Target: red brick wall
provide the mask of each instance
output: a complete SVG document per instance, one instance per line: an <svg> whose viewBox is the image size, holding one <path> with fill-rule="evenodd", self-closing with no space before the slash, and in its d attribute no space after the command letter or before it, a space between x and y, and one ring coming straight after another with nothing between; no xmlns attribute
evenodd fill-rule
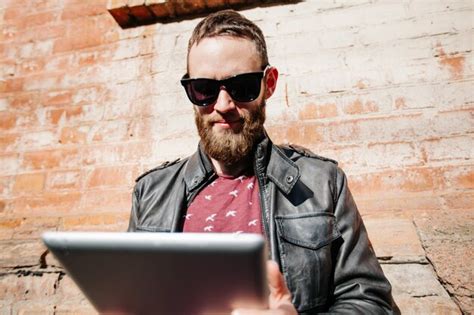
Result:
<svg viewBox="0 0 474 315"><path fill-rule="evenodd" d="M195 150L198 140L194 126L192 110L178 82L184 72L187 39L197 19L122 30L106 10L106 1L10 0L0 4L0 313L32 310L66 312L88 307L67 278L56 268L50 255L46 255L46 269L40 258L45 251L37 239L43 230L126 230L130 205L130 193L136 175L164 161L185 156ZM338 160L347 173L357 202L363 215L429 215L433 213L472 213L474 201L473 54L472 1L439 2L429 1L404 3L393 2L351 1L341 4L330 1L307 1L295 4L250 9L242 12L259 25L267 36L270 62L281 71L276 96L269 100L267 128L275 142L291 142L306 146L318 153Z"/></svg>

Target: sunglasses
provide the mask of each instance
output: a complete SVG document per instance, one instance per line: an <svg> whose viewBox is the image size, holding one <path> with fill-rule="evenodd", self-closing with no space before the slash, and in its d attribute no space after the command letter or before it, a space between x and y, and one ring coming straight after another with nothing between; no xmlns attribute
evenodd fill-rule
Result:
<svg viewBox="0 0 474 315"><path fill-rule="evenodd" d="M190 101L197 106L207 106L216 102L222 86L227 91L234 101L241 102L250 102L255 100L260 95L261 85L261 81L265 74L267 67L264 71L240 74L223 80L218 80L203 78L190 79L188 74L184 75L181 81L182 86L183 86Z"/></svg>

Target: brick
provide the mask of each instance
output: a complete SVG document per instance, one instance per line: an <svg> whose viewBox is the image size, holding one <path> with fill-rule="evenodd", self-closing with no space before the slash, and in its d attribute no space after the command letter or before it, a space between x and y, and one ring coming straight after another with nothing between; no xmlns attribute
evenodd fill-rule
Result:
<svg viewBox="0 0 474 315"><path fill-rule="evenodd" d="M41 235L44 231L55 231L59 223L59 218L55 217L36 217L24 217L20 219L19 224L16 225L11 228L11 232L13 232L12 239L26 239L24 240L33 239L39 239ZM13 219L16 224L18 219Z"/></svg>
<svg viewBox="0 0 474 315"><path fill-rule="evenodd" d="M27 152L24 153L23 158L22 168L28 170L53 169L61 167L75 167L80 166L82 162L80 153L77 148L66 148L62 149L51 149Z"/></svg>
<svg viewBox="0 0 474 315"><path fill-rule="evenodd" d="M0 80L0 93L17 92L23 90L24 82L24 78L11 78L13 79Z"/></svg>
<svg viewBox="0 0 474 315"><path fill-rule="evenodd" d="M332 104L328 103L330 104L308 104L303 107L302 110L299 111L298 115L299 119L303 120L310 119L317 119L333 117L337 116L337 109L336 104Z"/></svg>
<svg viewBox="0 0 474 315"><path fill-rule="evenodd" d="M363 103L360 99L356 99L355 101L343 107L343 111L347 114L351 115L358 114L362 114L367 113L376 112L380 109L379 108L376 103L372 101L368 101Z"/></svg>
<svg viewBox="0 0 474 315"><path fill-rule="evenodd" d="M92 139L93 142L119 142L127 140L131 138L134 133L129 130L130 124L128 121L122 120L112 120L110 121L104 121L96 124L90 129L89 135Z"/></svg>
<svg viewBox="0 0 474 315"><path fill-rule="evenodd" d="M440 43L438 43L437 47L439 63L441 66L447 68L451 75L451 78L455 80L463 77L465 57L458 53L452 53L447 55L444 50Z"/></svg>
<svg viewBox="0 0 474 315"><path fill-rule="evenodd" d="M17 116L13 113L9 112L0 112L0 130L4 131L6 130L13 129L16 125L17 120Z"/></svg>
<svg viewBox="0 0 474 315"><path fill-rule="evenodd" d="M442 196L446 208L449 209L453 210L458 209L473 209L474 201L474 193L471 189L471 191L461 192L446 193L446 194Z"/></svg>
<svg viewBox="0 0 474 315"><path fill-rule="evenodd" d="M89 165L103 165L133 163L137 163L151 160L152 156L152 143L148 141L129 141L115 144L99 144L85 148L83 153L84 159L84 164ZM107 154L103 154L103 152L107 152Z"/></svg>
<svg viewBox="0 0 474 315"><path fill-rule="evenodd" d="M69 89L64 91L56 91L45 93L47 94L43 96L42 103L45 107L46 106L69 105L71 103L72 99L72 93Z"/></svg>
<svg viewBox="0 0 474 315"><path fill-rule="evenodd" d="M60 315L66 315L87 314L97 314L97 312L93 307L93 306L89 304L83 305L71 303L68 303L62 300L61 304L56 305L55 314ZM88 302L83 302L86 303Z"/></svg>
<svg viewBox="0 0 474 315"><path fill-rule="evenodd" d="M30 150L40 149L42 148L51 147L58 143L57 136L55 130L39 130L32 132L24 132L20 138L17 145L21 148L27 148ZM30 121L30 126L34 123Z"/></svg>
<svg viewBox="0 0 474 315"><path fill-rule="evenodd" d="M203 0L185 0L178 2L174 2L174 9L178 16L182 15L193 14L199 13L204 11L205 7L205 1ZM240 3L243 1L239 1Z"/></svg>
<svg viewBox="0 0 474 315"><path fill-rule="evenodd" d="M95 16L89 17L89 16L78 18L73 20L69 20L66 36L55 41L53 49L54 53L58 53L81 49L84 48L93 47L101 45L106 39L105 34L108 30L112 32L112 29L107 29L112 26L106 15L101 16Z"/></svg>
<svg viewBox="0 0 474 315"><path fill-rule="evenodd" d="M61 20L75 19L76 18L86 16L91 16L98 15L106 13L106 6L104 2L105 1L101 1L95 2L96 1L88 3L81 2L73 3L69 3L65 5L61 15Z"/></svg>
<svg viewBox="0 0 474 315"><path fill-rule="evenodd" d="M109 9L109 12L117 23L118 24L123 28L127 28L135 26L135 22L132 18L129 10L128 7L121 7L119 8Z"/></svg>
<svg viewBox="0 0 474 315"><path fill-rule="evenodd" d="M16 153L11 153L9 154L0 154L0 172L3 176L10 175L16 173L21 162L20 156Z"/></svg>
<svg viewBox="0 0 474 315"><path fill-rule="evenodd" d="M408 213L418 211L438 210L443 208L443 199L440 193L436 194L430 191L415 193L403 193L403 198L400 198L400 194L396 191L394 193L388 192L377 196L359 193L356 188L353 192L357 205L361 213L371 215L379 213L382 211L387 211L394 214L397 213ZM352 184L349 185L352 191ZM350 177L348 182L351 182Z"/></svg>
<svg viewBox="0 0 474 315"><path fill-rule="evenodd" d="M152 11L148 8L149 7L144 5L141 5L137 6L129 6L129 14L130 14L138 21L139 25L144 25L153 23L155 20L155 16Z"/></svg>
<svg viewBox="0 0 474 315"><path fill-rule="evenodd" d="M422 142L420 146L423 151L425 157L428 162L441 161L445 160L446 161L463 160L465 161L474 159L474 137L467 135L466 136L448 137L446 136Z"/></svg>
<svg viewBox="0 0 474 315"><path fill-rule="evenodd" d="M2 174L4 176L0 176L0 195L3 196L9 195L11 191L11 187L13 186L13 176L5 176Z"/></svg>
<svg viewBox="0 0 474 315"><path fill-rule="evenodd" d="M0 240L7 240L12 238L13 237L14 229L19 226L20 226L22 220L18 218L1 218L0 221Z"/></svg>
<svg viewBox="0 0 474 315"><path fill-rule="evenodd" d="M384 172L380 172L357 175L352 175L350 179L350 186L355 194L368 195L376 193L383 193L388 191L392 193L397 192L417 192L438 190L444 187L441 179L440 181L441 170L436 168L410 168L412 169L398 170L388 170Z"/></svg>
<svg viewBox="0 0 474 315"><path fill-rule="evenodd" d="M455 166L450 166L443 169L443 177L447 187L453 189L457 190L474 189L474 169L473 165L457 165Z"/></svg>
<svg viewBox="0 0 474 315"><path fill-rule="evenodd" d="M20 198L16 198L12 200L11 208L11 212L18 215L22 214L41 213L44 215L53 214L72 212L80 206L81 192L46 192L38 196L32 196L28 195Z"/></svg>
<svg viewBox="0 0 474 315"><path fill-rule="evenodd" d="M36 193L40 192L44 189L45 177L45 173L31 173L29 174L20 174L15 177L15 182L13 188L13 193L17 194L20 193Z"/></svg>
<svg viewBox="0 0 474 315"><path fill-rule="evenodd" d="M90 191L84 192L81 205L81 213L89 213L93 214L98 213L118 212L125 213L129 214L131 202L132 191L131 187L126 189L124 188L119 190L105 189L95 189ZM99 215L98 219L90 219L93 220L102 220ZM133 183L129 183L129 187L133 185Z"/></svg>
<svg viewBox="0 0 474 315"><path fill-rule="evenodd" d="M51 124L56 125L57 125L62 117L69 116L73 116L80 115L82 112L82 107L73 107L75 108L70 108L52 109L49 113L49 119Z"/></svg>
<svg viewBox="0 0 474 315"><path fill-rule="evenodd" d="M85 185L92 188L97 187L121 187L123 186L128 187L133 182L132 173L134 173L133 167L127 166L111 166L107 167L102 167L94 169L89 175Z"/></svg>
<svg viewBox="0 0 474 315"><path fill-rule="evenodd" d="M26 111L30 111L35 110L38 106L39 100L39 96L37 92L33 92L31 93L16 93L12 98L9 104L11 109L15 110Z"/></svg>
<svg viewBox="0 0 474 315"><path fill-rule="evenodd" d="M217 8L224 7L226 3L225 0L206 0L206 6L209 8Z"/></svg>
<svg viewBox="0 0 474 315"><path fill-rule="evenodd" d="M5 152L13 151L15 149L15 145L18 140L19 136L18 134L17 134L4 133L0 134L0 151Z"/></svg>
<svg viewBox="0 0 474 315"><path fill-rule="evenodd" d="M3 249L0 252L0 265L2 269L15 267L22 266L33 266L38 264L40 256L44 253L46 249L42 243L37 239L35 240L0 240L0 247ZM8 293L13 294L14 292Z"/></svg>
<svg viewBox="0 0 474 315"><path fill-rule="evenodd" d="M21 301L23 302L18 302L14 304L12 308L12 312L15 314L28 315L38 315L42 314L49 315L53 315L55 314L54 307L52 304L46 304L43 302L38 302L34 303L30 302L25 302Z"/></svg>
<svg viewBox="0 0 474 315"><path fill-rule="evenodd" d="M25 16L22 20L22 28L32 28L51 23L58 19L59 15L59 10L52 10L54 11L49 11L36 13Z"/></svg>
<svg viewBox="0 0 474 315"><path fill-rule="evenodd" d="M87 142L87 137L88 127L84 126L82 127L63 127L61 130L60 134L59 143L64 144L83 144Z"/></svg>
<svg viewBox="0 0 474 315"><path fill-rule="evenodd" d="M119 213L101 213L77 216L70 217L66 217L62 218L61 223L61 229L65 230L84 231L113 231L120 232L126 231L128 226L129 216L130 216L129 211L122 211Z"/></svg>
<svg viewBox="0 0 474 315"><path fill-rule="evenodd" d="M165 19L168 17L174 17L175 15L175 11L174 6L171 2L167 1L159 0L146 0L146 4L148 7L153 13L157 18Z"/></svg>
<svg viewBox="0 0 474 315"><path fill-rule="evenodd" d="M81 188L82 184L81 177L81 170L69 170L67 171L57 171L48 173L46 186L48 190L53 190L72 189L72 190Z"/></svg>

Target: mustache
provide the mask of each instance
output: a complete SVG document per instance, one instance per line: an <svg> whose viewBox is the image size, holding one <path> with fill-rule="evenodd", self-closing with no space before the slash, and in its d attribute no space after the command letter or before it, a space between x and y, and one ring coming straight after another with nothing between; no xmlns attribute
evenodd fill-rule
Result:
<svg viewBox="0 0 474 315"><path fill-rule="evenodd" d="M206 117L206 123L210 124L220 122L225 121L238 122L236 121L244 122L247 120L245 116L241 115L226 115L214 114L211 116Z"/></svg>

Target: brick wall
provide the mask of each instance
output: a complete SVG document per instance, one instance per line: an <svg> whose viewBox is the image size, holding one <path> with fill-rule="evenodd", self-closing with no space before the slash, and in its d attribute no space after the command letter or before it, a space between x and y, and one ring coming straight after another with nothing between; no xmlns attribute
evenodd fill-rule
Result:
<svg viewBox="0 0 474 315"><path fill-rule="evenodd" d="M128 222L131 190L136 176L161 162L190 154L197 146L192 110L178 81L184 72L187 39L198 19L121 30L106 9L106 1L53 0L13 0L0 2L0 314L90 311L90 307L40 243L38 237L43 230L125 230ZM258 7L242 12L262 28L267 37L270 62L281 71L277 91L268 104L267 129L274 141L299 143L322 155L337 159L348 175L353 193L364 216L410 216L422 224L426 218L439 218L440 226L445 215L462 217L468 228L465 236L453 246L471 246L472 211L474 202L473 39L473 2L467 1L423 1L402 3L397 1L305 1L293 4ZM456 266L462 275L472 257L471 251L458 253L462 263ZM460 288L453 285L451 294L467 288L472 297L472 285L468 279ZM447 270L449 266L432 254L438 270ZM465 302L460 298L461 307L472 308L472 299ZM445 280L453 282L451 273L447 272Z"/></svg>

